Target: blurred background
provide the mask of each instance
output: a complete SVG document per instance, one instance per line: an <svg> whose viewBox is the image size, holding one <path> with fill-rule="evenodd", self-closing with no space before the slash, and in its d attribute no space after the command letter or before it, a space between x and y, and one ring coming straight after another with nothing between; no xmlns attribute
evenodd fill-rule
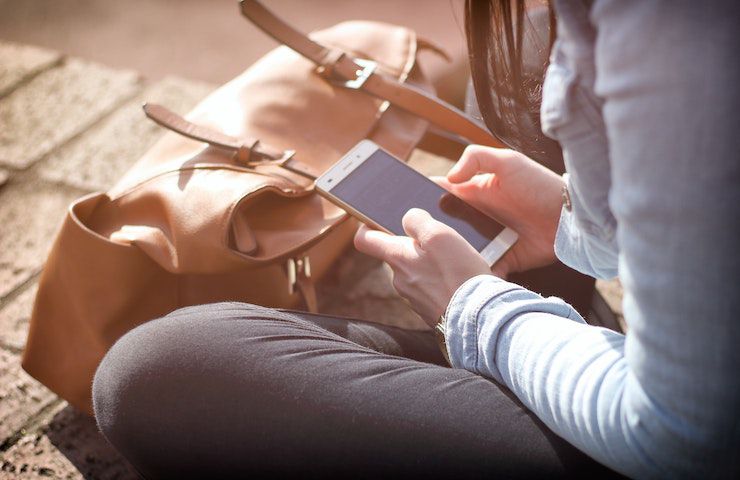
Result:
<svg viewBox="0 0 740 480"><path fill-rule="evenodd" d="M223 83L235 76L277 44L246 21L239 13L237 0L0 0L0 40L40 46L113 67L132 69L155 81L169 75L215 84ZM265 4L286 20L303 31L321 29L345 20L361 19L381 21L410 27L426 38L443 47L454 60L449 64L427 52L420 60L422 66L441 88L441 95L459 104L463 95L466 64L463 6L463 0L265 0Z"/></svg>

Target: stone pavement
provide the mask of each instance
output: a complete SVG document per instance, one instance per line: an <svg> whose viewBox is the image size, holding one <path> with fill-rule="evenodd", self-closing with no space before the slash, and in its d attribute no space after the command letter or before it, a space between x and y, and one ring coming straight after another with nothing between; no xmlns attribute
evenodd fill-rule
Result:
<svg viewBox="0 0 740 480"><path fill-rule="evenodd" d="M119 479L138 478L135 472L107 443L98 432L93 420L79 413L19 368L38 277L47 251L69 202L88 192L107 189L163 132L141 114L140 105L145 100L161 103L184 114L214 87L173 77L150 84L134 72L111 69L47 50L0 41L0 478L32 478L36 476L58 478ZM394 292L386 266L350 250L319 288L323 312L352 316L381 318L408 328L424 328L423 323ZM621 293L617 282L600 283L605 299L597 294L590 317L605 325L621 318L619 308ZM450 166L450 161L416 150L411 163L425 173L443 174Z"/></svg>

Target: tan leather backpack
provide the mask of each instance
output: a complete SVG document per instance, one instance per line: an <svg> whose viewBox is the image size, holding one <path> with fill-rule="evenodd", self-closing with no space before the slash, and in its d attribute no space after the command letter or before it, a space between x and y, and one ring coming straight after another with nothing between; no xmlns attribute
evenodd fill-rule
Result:
<svg viewBox="0 0 740 480"><path fill-rule="evenodd" d="M241 2L244 15L287 47L281 45L201 102L185 119L157 105L145 106L146 115L171 130L109 191L83 197L71 205L52 248L41 277L23 360L24 369L76 407L91 413L91 381L98 364L113 342L133 327L184 306L227 300L242 301L277 307L292 307L303 297L309 309L317 308L312 286L350 243L357 225L345 212L313 192L313 180L362 138L369 138L400 158L407 158L431 122L474 143L501 145L485 128L435 97L432 86L415 63L418 49L431 47L406 28L371 22L347 22L310 35L310 39L279 20L255 0Z"/></svg>

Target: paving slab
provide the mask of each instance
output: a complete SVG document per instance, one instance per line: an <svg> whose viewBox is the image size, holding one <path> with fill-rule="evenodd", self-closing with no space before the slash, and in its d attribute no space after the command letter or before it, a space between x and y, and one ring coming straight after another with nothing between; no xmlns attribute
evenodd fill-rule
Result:
<svg viewBox="0 0 740 480"><path fill-rule="evenodd" d="M321 312L332 315L351 317L390 326L411 330L429 330L425 323L394 290L391 283L392 275L387 266L383 264L372 271L357 284L353 286L344 294Z"/></svg>
<svg viewBox="0 0 740 480"><path fill-rule="evenodd" d="M429 329L422 319L414 313L405 300L399 296L392 285L392 272L386 264L358 252L352 247L342 256L326 278L317 287L320 313L355 318L401 328L417 330Z"/></svg>
<svg viewBox="0 0 740 480"><path fill-rule="evenodd" d="M48 477L60 479L131 480L140 478L131 465L117 453L99 432L93 419L78 412L64 403L58 407L50 422L38 430L25 435L7 451L0 454L0 477L10 479L23 479L31 477Z"/></svg>
<svg viewBox="0 0 740 480"><path fill-rule="evenodd" d="M7 185L0 190L0 301L10 293L40 271L56 231L70 202L81 194L80 191L36 181L29 181Z"/></svg>
<svg viewBox="0 0 740 480"><path fill-rule="evenodd" d="M133 100L127 103L86 132L50 154L39 166L41 176L50 181L61 182L91 191L107 190L167 131L145 117L141 107L144 102L159 103L180 114L185 114L216 87L207 84L169 77L147 88Z"/></svg>
<svg viewBox="0 0 740 480"><path fill-rule="evenodd" d="M57 399L56 395L27 374L21 368L18 354L0 349L0 446L23 427L32 419Z"/></svg>
<svg viewBox="0 0 740 480"><path fill-rule="evenodd" d="M95 64L73 59L69 59L59 66L45 71L0 100L0 124L4 126L0 132L0 164L18 169L25 169L55 148L86 129L125 100L132 97L140 88L140 77L131 71L112 70Z"/></svg>
<svg viewBox="0 0 740 480"><path fill-rule="evenodd" d="M0 41L0 97L2 97L11 91L24 81L32 77L42 71L49 68L61 60L61 54L57 52L41 48L4 41Z"/></svg>
<svg viewBox="0 0 740 480"><path fill-rule="evenodd" d="M0 347L8 349L19 353L25 345L27 335L29 322L38 285L34 282L4 306L0 307Z"/></svg>

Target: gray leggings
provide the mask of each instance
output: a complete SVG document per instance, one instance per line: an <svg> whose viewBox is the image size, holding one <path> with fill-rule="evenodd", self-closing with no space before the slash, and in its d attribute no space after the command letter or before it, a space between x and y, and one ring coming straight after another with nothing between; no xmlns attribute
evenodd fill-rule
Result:
<svg viewBox="0 0 740 480"><path fill-rule="evenodd" d="M445 368L433 335L340 318L271 309L239 303L224 303L184 308L132 330L116 343L97 370L93 387L97 423L110 442L147 478L322 477L360 478L471 477L508 478L606 476L614 475L551 432L504 387L468 371Z"/></svg>

